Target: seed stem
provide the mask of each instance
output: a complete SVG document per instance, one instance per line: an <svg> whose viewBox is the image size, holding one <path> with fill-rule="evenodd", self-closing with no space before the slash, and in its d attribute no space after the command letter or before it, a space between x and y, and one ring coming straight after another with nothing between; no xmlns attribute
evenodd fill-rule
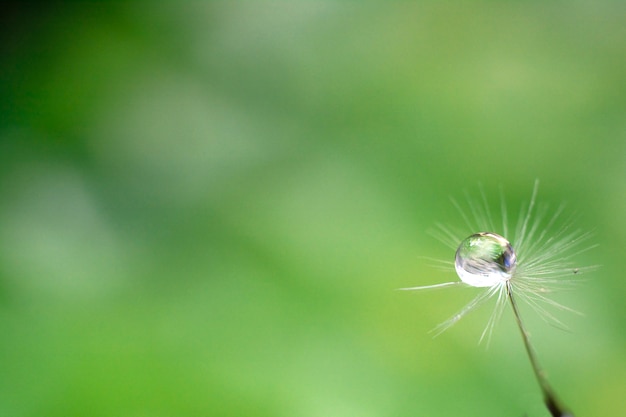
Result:
<svg viewBox="0 0 626 417"><path fill-rule="evenodd" d="M559 403L554 392L549 384L544 371L539 364L535 351L530 341L530 337L522 321L517 304L512 292L511 283L507 281L506 285L507 295L510 301L517 324L521 332L525 347L527 353L537 380L543 395L545 405L553 417L574 417L572 413L566 410L563 405Z"/></svg>

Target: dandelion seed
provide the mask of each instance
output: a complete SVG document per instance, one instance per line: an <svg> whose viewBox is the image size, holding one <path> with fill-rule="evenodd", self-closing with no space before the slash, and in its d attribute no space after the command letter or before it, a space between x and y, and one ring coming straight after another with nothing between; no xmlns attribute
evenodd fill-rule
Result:
<svg viewBox="0 0 626 417"><path fill-rule="evenodd" d="M406 288L402 290L415 290L436 289L459 285L486 288L463 308L449 319L432 330L437 336L461 320L464 316L490 299L495 297L496 305L479 340L490 339L495 325L499 319L507 301L511 304L516 322L521 332L525 347L548 409L553 417L573 417L557 400L538 362L528 334L522 321L517 302L517 297L532 307L545 321L562 328L567 328L548 308L577 312L546 296L554 290L569 287L573 281L565 279L592 268L571 266L572 258L595 246L581 248L581 244L589 238L589 234L571 228L571 219L557 226L565 208L561 205L551 217L547 217L548 206L535 207L539 184L536 180L529 204L520 211L513 245L505 237L508 233L506 204L502 195L501 202L502 235L495 233L496 229L484 190L480 189L481 199L478 203L468 197L466 210L454 200L452 201L466 225L474 233L463 239L459 239L460 234L443 225L439 225L436 235L443 243L456 250L454 268L460 280L444 283Z"/></svg>

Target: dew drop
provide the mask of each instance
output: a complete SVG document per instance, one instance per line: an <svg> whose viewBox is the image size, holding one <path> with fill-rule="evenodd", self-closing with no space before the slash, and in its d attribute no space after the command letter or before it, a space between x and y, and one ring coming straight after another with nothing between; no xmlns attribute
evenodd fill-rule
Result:
<svg viewBox="0 0 626 417"><path fill-rule="evenodd" d="M513 274L516 264L516 255L511 245L508 240L498 234L486 232L480 232L472 235L462 241L456 253L455 260L455 267L457 274L462 281L474 287L489 287L509 280Z"/></svg>

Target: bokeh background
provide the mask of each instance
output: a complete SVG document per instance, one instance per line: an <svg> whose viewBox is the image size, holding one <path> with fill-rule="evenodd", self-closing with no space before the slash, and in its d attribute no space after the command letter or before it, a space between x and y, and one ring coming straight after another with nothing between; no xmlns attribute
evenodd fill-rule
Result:
<svg viewBox="0 0 626 417"><path fill-rule="evenodd" d="M285 416L320 417L435 416L547 416L511 315L506 311L488 347L477 342L491 309L486 305L434 340L427 332L462 307L476 292L469 288L419 293L396 292L397 288L456 280L453 272L435 269L424 258L452 259L453 253L427 232L437 224L464 226L449 197L464 201L464 192L477 195L480 182L497 212L501 186L513 219L539 177L539 201L577 214L575 227L593 232L599 247L578 256L579 265L601 265L581 286L558 299L586 314L582 317L562 311L569 333L547 325L527 308L523 308L541 360L562 399L580 416L621 415L626 409L626 321L624 265L626 226L626 12L623 1L398 3L345 2L53 2L37 5L3 3L0 17L0 416Z"/></svg>

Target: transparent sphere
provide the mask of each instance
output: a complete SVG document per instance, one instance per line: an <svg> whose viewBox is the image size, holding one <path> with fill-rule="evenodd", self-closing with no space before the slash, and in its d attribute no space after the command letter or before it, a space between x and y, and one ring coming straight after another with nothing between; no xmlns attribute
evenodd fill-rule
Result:
<svg viewBox="0 0 626 417"><path fill-rule="evenodd" d="M516 255L508 240L498 234L485 232L481 232L472 235L462 241L456 253L455 260L455 269L461 281L476 287L489 287L501 283L510 279L514 271L516 263Z"/></svg>

